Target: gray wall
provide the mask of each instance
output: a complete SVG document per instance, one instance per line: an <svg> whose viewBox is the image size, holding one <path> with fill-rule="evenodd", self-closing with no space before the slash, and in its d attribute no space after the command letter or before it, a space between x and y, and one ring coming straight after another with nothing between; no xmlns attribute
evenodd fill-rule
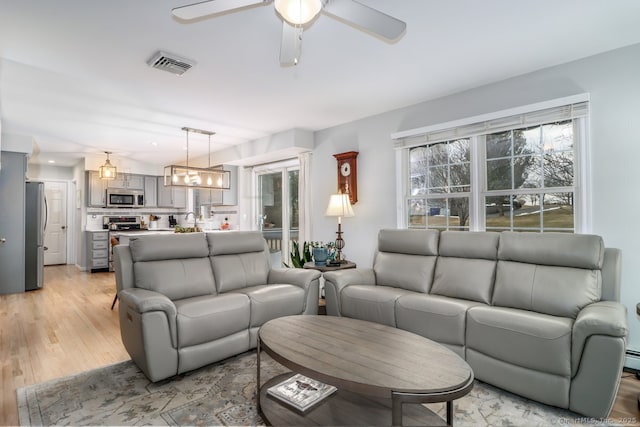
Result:
<svg viewBox="0 0 640 427"><path fill-rule="evenodd" d="M640 352L640 323L635 314L635 306L640 300L640 287L637 283L640 273L640 241L636 217L640 210L640 202L636 184L640 180L640 81L640 44L545 69L431 101L317 132L312 161L312 193L313 240L330 240L335 238L336 220L323 216L330 194L336 191L336 162L332 154L353 150L360 152L358 159L358 202L354 207L356 217L343 219L346 257L364 267L372 265L377 232L380 228L396 226L395 155L390 137L391 133L530 104L581 93L590 93L590 138L592 169L592 233L602 235L607 246L621 248L623 252L621 301L627 306L630 331L629 348Z"/></svg>

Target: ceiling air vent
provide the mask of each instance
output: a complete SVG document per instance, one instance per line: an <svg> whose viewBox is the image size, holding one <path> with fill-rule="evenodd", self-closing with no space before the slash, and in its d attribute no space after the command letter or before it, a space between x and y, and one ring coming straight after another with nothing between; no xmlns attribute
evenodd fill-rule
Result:
<svg viewBox="0 0 640 427"><path fill-rule="evenodd" d="M195 62L178 56L161 51L157 51L147 62L148 65L154 68L172 73L173 74L181 76L193 66Z"/></svg>

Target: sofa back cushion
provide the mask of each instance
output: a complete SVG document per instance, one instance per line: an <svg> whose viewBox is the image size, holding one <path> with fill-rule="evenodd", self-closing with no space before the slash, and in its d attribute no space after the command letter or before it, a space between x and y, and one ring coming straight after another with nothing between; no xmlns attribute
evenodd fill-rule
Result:
<svg viewBox="0 0 640 427"><path fill-rule="evenodd" d="M222 232L206 233L209 246L210 260L218 292L226 292L247 287L267 284L270 267L269 250L261 233L256 231L235 231L231 232L223 231Z"/></svg>
<svg viewBox="0 0 640 427"><path fill-rule="evenodd" d="M492 301L494 305L524 309L558 316L574 318L584 306L600 300L602 281L601 270L604 254L604 244L600 236L557 233L528 233L502 232L500 238L495 287Z"/></svg>
<svg viewBox="0 0 640 427"><path fill-rule="evenodd" d="M131 252L136 287L158 292L173 300L216 293L215 283L208 256L209 251L207 243L203 233L190 233L188 234L173 234L147 235L131 238L129 244Z"/></svg>
<svg viewBox="0 0 640 427"><path fill-rule="evenodd" d="M439 232L435 230L410 230L384 229L379 231L378 240L378 249L373 266L377 285L396 287L417 292L428 293L433 279L433 273L438 253L438 242Z"/></svg>
<svg viewBox="0 0 640 427"><path fill-rule="evenodd" d="M489 232L444 231L440 233L439 248L439 257L436 264L434 279L430 293L450 297L482 302L488 304L490 303L494 284L499 240L499 233Z"/></svg>

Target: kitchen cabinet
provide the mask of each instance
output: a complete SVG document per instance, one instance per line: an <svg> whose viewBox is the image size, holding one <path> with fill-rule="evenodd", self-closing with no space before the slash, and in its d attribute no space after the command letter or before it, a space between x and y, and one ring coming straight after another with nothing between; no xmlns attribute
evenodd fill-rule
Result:
<svg viewBox="0 0 640 427"><path fill-rule="evenodd" d="M108 181L108 188L123 188L135 190L144 190L145 186L144 175L131 174L123 173L118 173L116 179Z"/></svg>
<svg viewBox="0 0 640 427"><path fill-rule="evenodd" d="M108 257L109 245L109 231L86 231L86 238L87 256L88 268L90 272L103 271L108 271L109 269Z"/></svg>
<svg viewBox="0 0 640 427"><path fill-rule="evenodd" d="M187 193L186 188L180 187L164 186L164 177L162 176L157 177L157 206L160 207L186 208L187 200Z"/></svg>
<svg viewBox="0 0 640 427"><path fill-rule="evenodd" d="M218 190L200 189L194 190L197 192L196 199L198 206L207 205L229 205L233 206L237 205L237 188L238 186L237 181L238 167L225 165L222 169L230 171L230 190Z"/></svg>
<svg viewBox="0 0 640 427"><path fill-rule="evenodd" d="M106 207L106 189L107 187L106 180L100 179L98 171L86 171L86 184L85 188L87 205L89 207Z"/></svg>
<svg viewBox="0 0 640 427"><path fill-rule="evenodd" d="M145 207L158 207L158 178L155 176L144 176L144 202Z"/></svg>

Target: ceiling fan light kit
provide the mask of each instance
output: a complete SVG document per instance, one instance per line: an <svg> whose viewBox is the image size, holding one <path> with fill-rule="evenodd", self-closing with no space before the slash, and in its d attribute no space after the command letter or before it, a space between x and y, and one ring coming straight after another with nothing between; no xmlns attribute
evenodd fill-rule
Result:
<svg viewBox="0 0 640 427"><path fill-rule="evenodd" d="M303 25L314 19L320 12L322 8L322 4L321 0L275 0L275 8L282 18L293 25Z"/></svg>
<svg viewBox="0 0 640 427"><path fill-rule="evenodd" d="M380 38L392 42L401 37L406 30L406 23L402 21L354 0L275 0L275 9L283 21L283 28L280 53L280 66L297 65L300 54L302 26L313 21L321 12ZM183 20L192 20L205 17L213 17L260 5L266 5L273 0L205 0L198 3L173 8L171 13L176 17Z"/></svg>

